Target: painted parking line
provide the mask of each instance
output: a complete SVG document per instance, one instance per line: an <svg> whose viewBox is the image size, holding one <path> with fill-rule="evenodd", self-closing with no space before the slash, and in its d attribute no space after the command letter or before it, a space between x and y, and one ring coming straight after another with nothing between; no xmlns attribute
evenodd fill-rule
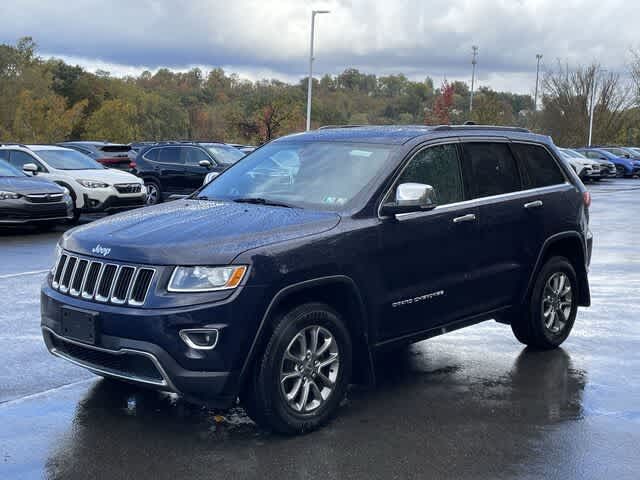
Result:
<svg viewBox="0 0 640 480"><path fill-rule="evenodd" d="M32 271L17 273L12 274L0 275L0 280L14 278L24 276L41 274L46 273L50 270L46 269L44 270Z"/></svg>

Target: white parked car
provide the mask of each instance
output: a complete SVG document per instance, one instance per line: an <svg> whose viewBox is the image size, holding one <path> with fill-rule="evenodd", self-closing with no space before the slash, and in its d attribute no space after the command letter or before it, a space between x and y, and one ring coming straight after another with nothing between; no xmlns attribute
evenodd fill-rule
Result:
<svg viewBox="0 0 640 480"><path fill-rule="evenodd" d="M51 145L0 145L0 150L9 152L7 161L27 174L41 176L68 189L75 203L74 217L75 221L82 213L111 213L144 206L146 197L146 190L141 179L127 172L107 168L89 157L75 150ZM3 157L7 157L6 152Z"/></svg>
<svg viewBox="0 0 640 480"><path fill-rule="evenodd" d="M599 162L588 158L573 150L564 148L559 149L563 156L582 180L589 179L597 179L601 178L601 166Z"/></svg>

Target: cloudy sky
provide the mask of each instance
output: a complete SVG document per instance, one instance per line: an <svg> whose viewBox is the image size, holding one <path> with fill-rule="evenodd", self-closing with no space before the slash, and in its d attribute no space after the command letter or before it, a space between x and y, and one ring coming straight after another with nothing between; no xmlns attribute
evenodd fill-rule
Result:
<svg viewBox="0 0 640 480"><path fill-rule="evenodd" d="M311 9L329 9L331 13L317 18L315 74L337 73L350 66L375 74L404 73L412 79L422 79L429 74L438 83L444 78L470 80L471 45L479 45L478 69L480 84L530 94L534 89L536 53L543 53L543 68L551 68L558 59L573 65L597 60L610 71L625 72L630 47L639 45L640 1L629 0L226 0L1 0L0 5L0 43L14 43L19 37L30 35L35 39L43 56L56 56L93 70L100 68L117 75L134 74L164 66L177 69L222 67L249 79L268 78L296 81L306 74Z"/></svg>

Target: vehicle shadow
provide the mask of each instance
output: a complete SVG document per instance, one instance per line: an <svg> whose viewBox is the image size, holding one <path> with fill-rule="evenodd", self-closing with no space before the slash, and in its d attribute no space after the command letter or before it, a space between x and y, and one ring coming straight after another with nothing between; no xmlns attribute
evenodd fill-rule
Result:
<svg viewBox="0 0 640 480"><path fill-rule="evenodd" d="M322 430L303 436L288 438L264 432L248 419L241 408L218 412L188 403L177 397L107 380L98 381L77 406L73 424L61 441L54 446L45 466L48 478L179 478L187 475L191 478L309 478L391 478L428 477L469 478L507 478L524 474L522 466L544 454L544 439L547 427L581 417L586 374L573 368L569 355L563 349L541 353L524 348L508 370L496 376L469 376L463 364L432 359L424 344L385 354L377 360L378 386L372 389L354 388L340 408L339 417Z"/></svg>

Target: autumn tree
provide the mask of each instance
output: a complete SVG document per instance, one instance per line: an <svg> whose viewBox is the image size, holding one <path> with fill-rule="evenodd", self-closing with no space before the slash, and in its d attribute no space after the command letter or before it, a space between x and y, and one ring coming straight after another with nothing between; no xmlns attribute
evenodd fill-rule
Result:
<svg viewBox="0 0 640 480"><path fill-rule="evenodd" d="M449 83L445 79L438 94L435 99L433 107L430 111L427 111L425 122L428 125L445 125L450 124L450 116L454 101L454 85Z"/></svg>

